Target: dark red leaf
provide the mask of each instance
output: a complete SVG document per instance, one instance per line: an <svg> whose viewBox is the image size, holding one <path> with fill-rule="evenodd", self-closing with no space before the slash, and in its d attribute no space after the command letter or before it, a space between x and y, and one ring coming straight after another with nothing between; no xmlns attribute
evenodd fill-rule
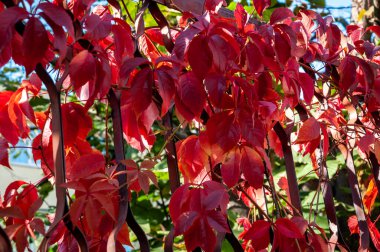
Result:
<svg viewBox="0 0 380 252"><path fill-rule="evenodd" d="M135 50L134 42L133 42L130 29L128 25L127 26L117 25L113 25L112 28L112 32L114 36L115 53L114 53L116 61L120 66L122 63L122 61L124 57L128 58L133 56L134 48Z"/></svg>
<svg viewBox="0 0 380 252"><path fill-rule="evenodd" d="M211 67L212 65L212 54L208 46L208 42L206 38L204 36L200 35L198 36L197 36L190 42L187 53L187 57L190 65L196 76L201 79L205 79L204 78Z"/></svg>
<svg viewBox="0 0 380 252"><path fill-rule="evenodd" d="M301 232L297 226L296 227L295 223L288 219L284 218L280 218L276 220L275 226L279 235L281 236L285 236L289 238L297 239L303 238L303 236Z"/></svg>
<svg viewBox="0 0 380 252"><path fill-rule="evenodd" d="M74 32L73 23L70 17L66 11L65 10L65 9L60 6L53 4L49 2L45 2L38 5L38 8L42 10L45 15L58 26L63 27L65 27L68 32L73 38L75 37Z"/></svg>
<svg viewBox="0 0 380 252"><path fill-rule="evenodd" d="M242 238L246 240L251 240L252 244L252 245L255 249L256 250L262 250L267 248L269 244L270 240L270 229L271 225L270 222L263 220L256 220Z"/></svg>
<svg viewBox="0 0 380 252"><path fill-rule="evenodd" d="M91 14L86 18L85 23L85 27L87 30L86 36L90 38L95 40L99 40L105 38L111 31L112 26L111 24L112 16L108 13L104 13L101 17L95 14Z"/></svg>
<svg viewBox="0 0 380 252"><path fill-rule="evenodd" d="M203 85L200 81L194 74L193 72L188 72L188 73L181 75L178 82L176 95L175 96L175 103L177 111L188 121L190 121L193 119L199 119L200 116L206 102L206 98L205 91Z"/></svg>
<svg viewBox="0 0 380 252"><path fill-rule="evenodd" d="M357 67L352 57L345 57L341 62L339 66L340 78L339 84L340 86L345 91L349 90L355 83L356 79L356 69Z"/></svg>
<svg viewBox="0 0 380 252"><path fill-rule="evenodd" d="M307 104L310 104L314 95L314 81L308 74L304 73L299 73L299 83L302 89L304 99Z"/></svg>
<svg viewBox="0 0 380 252"><path fill-rule="evenodd" d="M288 18L290 18L294 17L294 15L292 11L288 8L284 7L279 7L281 8L276 8L272 14L270 18L270 24L274 24L282 21Z"/></svg>
<svg viewBox="0 0 380 252"><path fill-rule="evenodd" d="M225 0L206 0L204 6L206 10L214 11L217 12L223 4L225 7L227 4Z"/></svg>
<svg viewBox="0 0 380 252"><path fill-rule="evenodd" d="M145 65L150 65L150 62L144 58L136 57L137 58L125 59L123 62L119 72L120 78L122 85L126 85L125 84L131 75L132 71L136 69L137 67Z"/></svg>
<svg viewBox="0 0 380 252"><path fill-rule="evenodd" d="M23 34L23 45L24 65L26 69L28 75L35 67L37 63L41 63L44 58L49 45L49 41L47 33L43 25L40 20L34 17L31 17L25 27L25 30Z"/></svg>
<svg viewBox="0 0 380 252"><path fill-rule="evenodd" d="M28 14L24 8L14 7L10 7L0 12L0 33L2 37L1 36L0 45L0 52L4 53L3 52L3 50L7 50L4 48L8 47L9 43L11 42L14 31L15 24L19 21L24 19L28 17Z"/></svg>

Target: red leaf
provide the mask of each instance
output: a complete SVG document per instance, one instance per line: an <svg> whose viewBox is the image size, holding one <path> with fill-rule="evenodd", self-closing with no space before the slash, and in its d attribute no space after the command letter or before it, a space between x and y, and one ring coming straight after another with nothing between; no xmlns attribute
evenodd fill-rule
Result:
<svg viewBox="0 0 380 252"><path fill-rule="evenodd" d="M190 136L181 142L177 146L178 165L180 171L183 175L186 182L193 182L201 179L207 172L205 166L208 162L206 153L203 150L200 145L199 140L196 136Z"/></svg>
<svg viewBox="0 0 380 252"><path fill-rule="evenodd" d="M189 45L192 40L192 39L201 31L191 26L189 28L180 33L176 39L175 44L173 51L179 60L183 60L186 53L188 49Z"/></svg>
<svg viewBox="0 0 380 252"><path fill-rule="evenodd" d="M199 187L190 188L191 184L185 184L176 190L173 195L169 204L169 210L176 231L175 235L184 234L185 243L188 250L192 250L198 246L207 251L213 251L216 243L216 237L213 229L222 232L229 232L226 216L226 210L229 196L223 186L219 183L212 181L203 182Z"/></svg>
<svg viewBox="0 0 380 252"><path fill-rule="evenodd" d="M175 98L175 103L177 111L188 121L190 121L195 118L195 119L199 119L199 117L203 109L206 102L206 98L205 91L203 85L198 78L197 79L193 72L188 72L188 73L181 75L177 86L177 90Z"/></svg>
<svg viewBox="0 0 380 252"><path fill-rule="evenodd" d="M133 56L134 46L135 48L134 43L132 39L130 28L127 24L127 26L117 25L113 25L112 28L112 32L114 36L115 51L114 55L116 60L119 65L121 65L124 57L128 58Z"/></svg>
<svg viewBox="0 0 380 252"><path fill-rule="evenodd" d="M262 250L267 248L269 244L270 240L270 229L271 225L270 222L268 222L264 220L256 220L242 238L246 240L251 240L252 244L252 245L255 249L256 250Z"/></svg>
<svg viewBox="0 0 380 252"><path fill-rule="evenodd" d="M105 160L102 154L96 153L91 153L93 154L89 154L81 156L74 164L70 169L67 169L67 179L71 180L75 180L86 177L97 172L104 170L105 166Z"/></svg>
<svg viewBox="0 0 380 252"><path fill-rule="evenodd" d="M245 146L246 147L241 148L241 170L245 178L252 187L256 189L261 188L263 184L264 174L264 167L262 159L258 153L253 149L249 147Z"/></svg>
<svg viewBox="0 0 380 252"><path fill-rule="evenodd" d="M137 67L145 65L150 65L150 62L144 58L136 57L137 58L133 58L124 60L120 69L119 75L120 75L121 84L124 86L127 81L132 75L131 76L132 71L136 69Z"/></svg>
<svg viewBox="0 0 380 252"><path fill-rule="evenodd" d="M12 50L10 45L7 46L1 50L0 51L0 67L1 67L8 63L11 58L12 54Z"/></svg>
<svg viewBox="0 0 380 252"><path fill-rule="evenodd" d="M251 42L247 44L246 49L246 55L247 57L249 70L253 73L255 73L262 72L264 69L263 60L264 62L263 56L257 44L258 43L251 43Z"/></svg>
<svg viewBox="0 0 380 252"><path fill-rule="evenodd" d="M175 233L178 234L182 234L189 230L197 219L199 218L198 213L195 211L189 211L191 212L186 212L180 215L177 221L175 229Z"/></svg>
<svg viewBox="0 0 380 252"><path fill-rule="evenodd" d="M19 133L16 126L11 122L8 111L8 105L4 106L5 107L0 108L0 132L5 139L10 143L15 146L18 142L19 138Z"/></svg>
<svg viewBox="0 0 380 252"><path fill-rule="evenodd" d="M339 66L340 77L339 86L345 91L349 90L355 83L356 79L356 69L357 67L352 57L345 57L341 62Z"/></svg>
<svg viewBox="0 0 380 252"><path fill-rule="evenodd" d="M236 148L230 152L226 157L221 167L221 172L223 180L227 186L231 188L237 184L239 180L241 171L240 170L241 154L239 149L237 148Z"/></svg>
<svg viewBox="0 0 380 252"><path fill-rule="evenodd" d="M142 119L145 124L142 124L134 111L132 106L127 106L125 105L121 107L121 111L123 130L124 136L126 140L132 147L138 149L136 150L142 151L146 148L150 149L153 144L155 140L155 135L151 132L150 128L153 122L156 118L158 114L157 108L155 111L154 106L150 106L144 112L141 116ZM147 119L146 112L151 115L149 120ZM146 125L150 124L148 129ZM153 110L153 112L150 111Z"/></svg>
<svg viewBox="0 0 380 252"><path fill-rule="evenodd" d="M295 224L295 223L288 219L284 218L280 218L276 220L275 226L277 230L277 234L281 236L284 236L289 238L298 239L303 238L303 236L301 232Z"/></svg>
<svg viewBox="0 0 380 252"><path fill-rule="evenodd" d="M49 45L49 41L48 36L43 24L35 17L31 17L25 27L25 30L23 34L23 42L22 49L23 47L24 65L28 75L35 67L37 63L41 63L44 58Z"/></svg>
<svg viewBox="0 0 380 252"><path fill-rule="evenodd" d="M359 231L358 220L356 215L351 215L353 216L350 216L348 220L347 221L347 222L351 235L353 234L357 234L361 233Z"/></svg>
<svg viewBox="0 0 380 252"><path fill-rule="evenodd" d="M377 35L376 36L380 37L380 26L376 25L377 26L371 26L367 27L366 31L368 31L368 30L373 32Z"/></svg>
<svg viewBox="0 0 380 252"><path fill-rule="evenodd" d="M55 24L57 23L49 17L44 13L39 14L42 16L52 29L54 33L54 43L53 45L55 49L59 51L60 56L57 63L59 66L65 58L66 56L67 48L66 33L63 28L59 25Z"/></svg>
<svg viewBox="0 0 380 252"><path fill-rule="evenodd" d="M227 83L224 75L220 73L208 73L204 80L204 83L207 90L209 99L213 106L220 108L226 109L230 109L234 107L233 101L231 96L226 93L227 88Z"/></svg>
<svg viewBox="0 0 380 252"><path fill-rule="evenodd" d="M138 46L141 52L152 62L153 62L158 59L161 55L160 53L153 43L147 36L148 35L144 34L139 37L138 38Z"/></svg>
<svg viewBox="0 0 380 252"><path fill-rule="evenodd" d="M263 11L268 7L271 5L271 0L253 0L253 3L256 10L259 15L262 16Z"/></svg>
<svg viewBox="0 0 380 252"><path fill-rule="evenodd" d="M92 122L91 118L87 113L85 109L80 105L74 102L70 102L62 105L62 118L64 138L64 142L66 146L71 146L79 140L85 140L88 134L92 128Z"/></svg>
<svg viewBox="0 0 380 252"><path fill-rule="evenodd" d="M305 121L302 125L298 133L298 136L296 141L294 142L299 144L306 143L307 143L313 140L317 139L321 137L320 128L321 130L320 123L313 117L311 117Z"/></svg>
<svg viewBox="0 0 380 252"><path fill-rule="evenodd" d="M209 48L208 45L208 40L204 36L200 35L192 39L192 40L189 45L187 53L187 57L190 65L196 76L200 79L204 79L204 78L211 67L213 62L212 57L212 53Z"/></svg>
<svg viewBox="0 0 380 252"><path fill-rule="evenodd" d="M334 24L331 24L328 28L326 32L327 38L327 42L326 47L330 49L329 50L330 55L334 55L339 49L341 41L341 32L338 26Z"/></svg>
<svg viewBox="0 0 380 252"><path fill-rule="evenodd" d="M9 146L7 141L4 138L0 137L0 165L1 165L5 166L11 169L10 165L9 164L8 150Z"/></svg>
<svg viewBox="0 0 380 252"><path fill-rule="evenodd" d="M247 24L248 20L248 14L244 8L240 3L237 3L236 8L234 12L234 16L237 24L237 27L239 30L243 30L245 25Z"/></svg>
<svg viewBox="0 0 380 252"><path fill-rule="evenodd" d="M225 0L206 0L204 6L206 10L214 11L217 12L223 4L225 7L227 4Z"/></svg>
<svg viewBox="0 0 380 252"><path fill-rule="evenodd" d="M197 220L190 229L184 234L184 238L187 251L194 251L198 246L206 252L213 252L216 244L216 237L214 231L206 221L202 219L197 219Z"/></svg>
<svg viewBox="0 0 380 252"><path fill-rule="evenodd" d="M83 50L74 57L70 63L69 68L69 73L71 81L73 85L74 89L78 89L89 81L93 79L94 79L96 71L96 63L95 59L91 53L87 50Z"/></svg>
<svg viewBox="0 0 380 252"><path fill-rule="evenodd" d="M108 13L104 13L101 17L95 14L91 14L86 18L85 23L85 28L87 29L86 38L87 36L90 38L95 40L99 40L105 38L111 31L112 26L111 24L112 16Z"/></svg>
<svg viewBox="0 0 380 252"><path fill-rule="evenodd" d="M208 121L206 126L207 126L206 134L207 134L210 145L215 145L222 149L224 153L227 152L237 145L240 138L240 132L238 123L236 122L234 113L231 111L224 111L219 113L214 114Z"/></svg>
<svg viewBox="0 0 380 252"><path fill-rule="evenodd" d="M293 12L289 9L285 7L279 7L281 8L276 8L272 14L270 18L270 24L274 24L282 21L288 18L290 18L294 17L294 16Z"/></svg>
<svg viewBox="0 0 380 252"><path fill-rule="evenodd" d="M28 14L24 8L14 7L10 7L0 12L0 33L2 37L1 36L0 45L0 52L4 53L3 52L4 48L8 47L9 43L11 42L14 30L14 27L17 22L28 17Z"/></svg>
<svg viewBox="0 0 380 252"><path fill-rule="evenodd" d="M62 7L48 2L45 2L38 5L38 8L42 10L44 14L58 26L63 27L61 26L65 27L69 34L74 38L75 36L74 32L73 23L70 17L66 11Z"/></svg>
<svg viewBox="0 0 380 252"><path fill-rule="evenodd" d="M148 108L152 101L152 94L153 90L152 89L153 79L152 72L150 68L144 68L137 72L130 81L130 89L125 92L123 92L122 97L122 106L127 106L131 107L138 117L142 113Z"/></svg>
<svg viewBox="0 0 380 252"><path fill-rule="evenodd" d="M226 220L226 216L225 216L219 211L209 211L211 212L207 213L207 217L206 217L208 222L213 229L219 232L229 233L229 227Z"/></svg>
<svg viewBox="0 0 380 252"><path fill-rule="evenodd" d="M165 115L169 109L171 105L175 92L175 82L173 78L166 70L171 70L166 67L164 66L165 67L160 67L156 69L154 73L155 73L156 85L159 93L163 101L161 111L161 116Z"/></svg>
<svg viewBox="0 0 380 252"><path fill-rule="evenodd" d="M307 104L310 104L314 95L314 81L308 74L304 73L299 73L299 83L302 89L304 99Z"/></svg>
<svg viewBox="0 0 380 252"><path fill-rule="evenodd" d="M291 56L291 46L289 38L284 32L284 31L279 28L275 30L275 35L274 39L275 43L275 49L278 60L279 61L284 65L285 65Z"/></svg>

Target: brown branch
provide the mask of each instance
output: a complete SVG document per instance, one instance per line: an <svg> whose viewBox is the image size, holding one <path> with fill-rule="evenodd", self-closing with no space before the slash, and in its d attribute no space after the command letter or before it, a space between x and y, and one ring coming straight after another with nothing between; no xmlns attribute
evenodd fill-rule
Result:
<svg viewBox="0 0 380 252"><path fill-rule="evenodd" d="M48 240L57 226L59 222L63 219L66 226L77 241L81 251L88 251L87 241L81 231L76 227L73 224L68 213L69 209L66 196L66 189L62 186L66 181L64 141L61 110L60 92L56 88L53 81L42 65L38 64L35 70L36 73L45 85L47 89L51 101L52 127L52 137L53 157L55 169L55 178L56 196L57 200L56 209L54 220L41 244L40 250L47 251L48 244Z"/></svg>
<svg viewBox="0 0 380 252"><path fill-rule="evenodd" d="M302 210L298 186L297 179L295 171L295 167L290 143L290 137L288 136L283 128L279 122L277 122L274 127L275 132L279 138L281 143L282 148L284 155L288 184L290 199L291 204L296 207L298 211L298 215L302 215Z"/></svg>
<svg viewBox="0 0 380 252"><path fill-rule="evenodd" d="M348 178L350 187L355 211L358 221L359 228L360 234L359 233L360 239L360 244L359 251L367 251L369 248L370 238L369 229L367 224L366 217L364 210L363 204L360 193L359 186L355 169L352 155L348 148L344 144L339 144L338 147L342 153L346 161L346 165L348 169Z"/></svg>
<svg viewBox="0 0 380 252"><path fill-rule="evenodd" d="M107 251L116 251L116 245L117 235L121 228L127 218L128 208L128 192L127 177L126 173L121 171L126 171L126 167L121 162L124 158L124 152L122 123L121 116L120 105L120 101L119 97L115 93L111 87L108 94L108 100L112 111L111 113L113 126L114 140L115 157L117 164L116 172L121 172L117 177L119 185L119 194L120 198L119 202L118 217L116 224L108 238L107 245Z"/></svg>
<svg viewBox="0 0 380 252"><path fill-rule="evenodd" d="M4 252L8 251L12 251L12 248L10 240L7 234L1 226L0 227L0 251L4 251Z"/></svg>

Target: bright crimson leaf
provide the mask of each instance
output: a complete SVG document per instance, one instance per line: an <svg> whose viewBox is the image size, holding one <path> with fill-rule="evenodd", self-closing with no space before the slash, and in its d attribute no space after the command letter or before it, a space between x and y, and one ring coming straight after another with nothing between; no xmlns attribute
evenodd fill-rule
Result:
<svg viewBox="0 0 380 252"><path fill-rule="evenodd" d="M253 3L256 10L259 15L262 16L263 11L271 5L271 0L253 0Z"/></svg>

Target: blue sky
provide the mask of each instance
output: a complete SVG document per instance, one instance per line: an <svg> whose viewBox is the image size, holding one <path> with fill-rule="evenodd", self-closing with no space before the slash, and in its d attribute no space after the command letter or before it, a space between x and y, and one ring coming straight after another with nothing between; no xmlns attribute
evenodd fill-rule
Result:
<svg viewBox="0 0 380 252"><path fill-rule="evenodd" d="M343 6L347 6L351 5L351 1L349 0L327 0L326 2L328 7L329 6L333 6L338 7Z"/></svg>

